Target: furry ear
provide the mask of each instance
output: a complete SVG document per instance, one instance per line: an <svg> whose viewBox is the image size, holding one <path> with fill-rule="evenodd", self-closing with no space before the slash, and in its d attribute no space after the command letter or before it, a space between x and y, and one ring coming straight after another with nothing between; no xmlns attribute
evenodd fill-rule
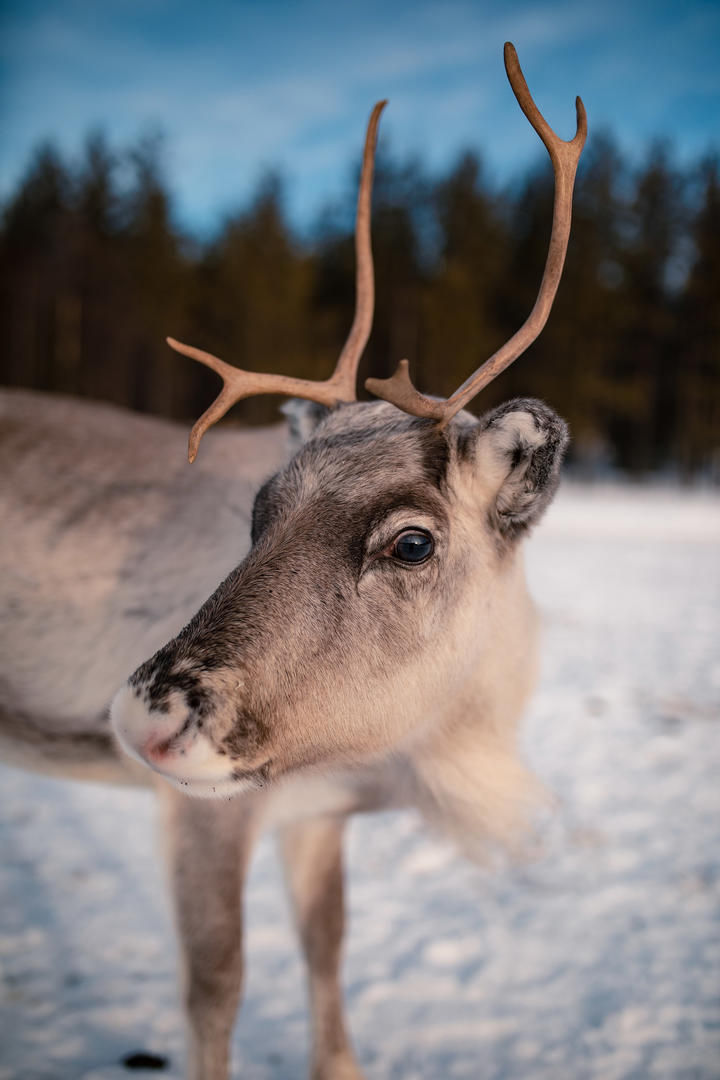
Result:
<svg viewBox="0 0 720 1080"><path fill-rule="evenodd" d="M476 467L483 486L490 495L488 510L491 528L508 542L512 542L539 520L557 491L561 464L568 441L568 427L556 413L541 401L529 398L517 398L499 407L481 418L474 433Z"/></svg>
<svg viewBox="0 0 720 1080"><path fill-rule="evenodd" d="M281 406L280 410L288 419L291 452L295 453L303 443L309 439L330 410L324 405L308 400L292 398Z"/></svg>

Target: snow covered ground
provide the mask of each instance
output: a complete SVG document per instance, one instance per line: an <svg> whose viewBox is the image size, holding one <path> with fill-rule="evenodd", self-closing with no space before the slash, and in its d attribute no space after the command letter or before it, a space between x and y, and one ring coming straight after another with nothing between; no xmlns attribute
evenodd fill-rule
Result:
<svg viewBox="0 0 720 1080"><path fill-rule="evenodd" d="M706 495L636 489L566 488L529 546L529 572L546 624L544 677L525 726L527 753L558 802L541 827L541 843L533 862L492 871L472 868L407 814L383 815L356 821L350 830L350 931L346 967L349 1014L360 1059L373 1080L643 1080L656 1077L696 1080L720 1078L720 500ZM150 1050L169 1057L168 1076L182 1076L182 1044L175 995L173 940L168 926L150 794L54 782L2 769L0 804L0 1080L118 1080L129 1075L119 1062L132 1050ZM246 1080L297 1080L304 1076L307 1044L302 972L288 923L272 845L264 841L256 859L249 892L247 997L235 1036L235 1074Z"/></svg>

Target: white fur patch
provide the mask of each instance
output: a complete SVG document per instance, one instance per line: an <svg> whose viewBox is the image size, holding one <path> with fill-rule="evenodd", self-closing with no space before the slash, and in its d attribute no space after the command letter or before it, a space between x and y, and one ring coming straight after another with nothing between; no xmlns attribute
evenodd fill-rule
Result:
<svg viewBox="0 0 720 1080"><path fill-rule="evenodd" d="M251 780L236 780L227 758L219 753L205 734L193 728L181 733L187 717L187 711L180 695L172 693L168 712L150 711L130 685L126 683L114 697L111 707L111 723L121 748L132 758L149 767L187 794L208 797L241 793L254 787ZM159 753L153 750L166 741L171 741L169 750Z"/></svg>

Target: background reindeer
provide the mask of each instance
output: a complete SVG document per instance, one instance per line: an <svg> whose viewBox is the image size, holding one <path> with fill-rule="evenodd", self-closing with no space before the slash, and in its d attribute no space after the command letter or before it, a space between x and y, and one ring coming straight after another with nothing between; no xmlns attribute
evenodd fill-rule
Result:
<svg viewBox="0 0 720 1080"><path fill-rule="evenodd" d="M253 841L262 827L276 826L308 969L313 1018L313 1078L327 1080L359 1077L343 1022L338 974L343 922L341 839L348 813L413 804L475 854L491 838L511 835L526 801L529 782L514 748L514 726L534 677L535 621L522 570L521 540L554 495L566 435L565 424L541 402L520 398L477 420L460 410L532 342L544 325L559 282L569 235L572 186L587 129L579 98L577 135L567 144L552 133L529 96L513 47L507 45L505 66L518 102L550 152L556 178L553 226L546 269L534 309L521 330L444 403L417 393L404 360L392 380L367 380L379 402L355 402L356 370L372 324L373 284L369 231L373 152L381 103L370 118L358 204L356 318L334 374L324 383L245 373L191 347L170 343L221 373L225 388L190 434L191 461L204 432L237 400L252 393L280 392L307 400L287 407L295 453L286 464L283 431L217 433L191 476L180 466L177 427L99 407L17 393L3 398L7 469L3 508L8 544L1 557L8 590L3 655L3 746L10 761L82 778L142 781L151 776L117 754L106 716L111 691L135 668L112 704L112 726L124 750L176 786L158 786L166 807L169 860L184 962L192 1076L217 1080L227 1074L228 1043L242 984L240 889ZM199 801L184 794L238 797Z"/></svg>

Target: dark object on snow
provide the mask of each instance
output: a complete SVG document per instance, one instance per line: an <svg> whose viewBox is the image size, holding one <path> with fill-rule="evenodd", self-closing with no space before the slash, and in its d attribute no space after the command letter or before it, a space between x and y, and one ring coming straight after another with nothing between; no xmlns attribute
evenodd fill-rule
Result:
<svg viewBox="0 0 720 1080"><path fill-rule="evenodd" d="M150 1069L161 1070L166 1068L168 1064L167 1059L158 1055L144 1051L139 1051L127 1055L122 1059L122 1063L128 1070Z"/></svg>

